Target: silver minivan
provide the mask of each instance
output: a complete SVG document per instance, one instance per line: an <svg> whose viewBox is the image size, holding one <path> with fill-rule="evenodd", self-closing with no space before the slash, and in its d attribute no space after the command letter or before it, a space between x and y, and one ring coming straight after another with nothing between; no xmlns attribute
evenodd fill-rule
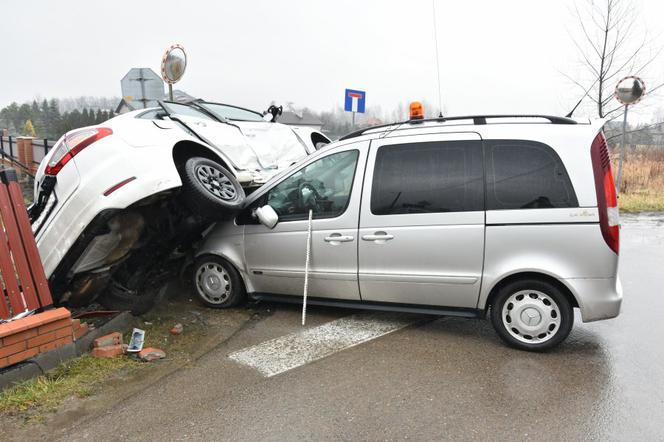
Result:
<svg viewBox="0 0 664 442"><path fill-rule="evenodd" d="M508 344L524 350L545 350L565 340L574 322L574 308L578 308L584 323L618 316L623 292L618 278L619 228L617 201L606 142L602 130L603 121L593 122L546 116L473 116L418 120L367 129L349 135L319 151L274 178L248 197L243 210L233 219L215 224L198 253L193 273L195 291L205 305L222 308L236 305L248 297L273 301L302 302L310 209L313 213L308 298L311 304L489 318L500 337Z"/></svg>

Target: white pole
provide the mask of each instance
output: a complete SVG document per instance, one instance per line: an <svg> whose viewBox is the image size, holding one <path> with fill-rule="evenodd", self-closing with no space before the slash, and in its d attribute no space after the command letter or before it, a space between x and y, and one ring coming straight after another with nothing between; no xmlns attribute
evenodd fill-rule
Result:
<svg viewBox="0 0 664 442"><path fill-rule="evenodd" d="M310 260L311 245L312 225L312 218L313 212L310 208L309 212L307 242L306 247L305 270L305 275L303 295L302 320L302 326L304 326L306 321L306 309L307 303L308 283L308 279Z"/></svg>
<svg viewBox="0 0 664 442"><path fill-rule="evenodd" d="M619 156L619 162L617 178L616 187L616 194L619 194L621 186L623 161L625 154L626 130L627 115L628 109L628 105L625 105L624 110L624 116L622 128L622 133L621 146Z"/></svg>

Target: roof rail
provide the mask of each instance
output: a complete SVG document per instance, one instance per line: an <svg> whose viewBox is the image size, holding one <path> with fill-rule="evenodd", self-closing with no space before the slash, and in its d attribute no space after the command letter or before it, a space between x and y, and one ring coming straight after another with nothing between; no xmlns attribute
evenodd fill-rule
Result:
<svg viewBox="0 0 664 442"><path fill-rule="evenodd" d="M574 119L565 117L531 114L499 114L497 115L473 115L463 116L441 117L413 120L409 120L364 128L341 137L340 140L344 140L360 136L370 130L410 123L435 122L442 122L461 120L472 120L474 125L482 125L487 124L487 119L510 118L539 118L548 120L552 124L566 124L570 125L578 123Z"/></svg>

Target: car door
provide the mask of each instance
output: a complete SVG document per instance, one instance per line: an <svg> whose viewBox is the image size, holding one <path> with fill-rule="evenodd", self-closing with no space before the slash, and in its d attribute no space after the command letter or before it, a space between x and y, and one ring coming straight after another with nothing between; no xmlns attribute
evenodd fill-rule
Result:
<svg viewBox="0 0 664 442"><path fill-rule="evenodd" d="M277 224L272 230L258 223L248 223L245 228L245 257L250 279L255 292L288 295L303 295L306 245L309 207L313 210L309 290L309 296L316 297L359 300L357 273L357 234L362 180L369 142L360 142L314 157L299 169L270 188L253 206L270 204L280 217Z"/></svg>
<svg viewBox="0 0 664 442"><path fill-rule="evenodd" d="M467 308L474 308L478 298L482 274L485 224L483 162L481 137L475 133L456 133L393 137L372 141L368 161L361 207L358 250L360 291L363 300Z"/></svg>

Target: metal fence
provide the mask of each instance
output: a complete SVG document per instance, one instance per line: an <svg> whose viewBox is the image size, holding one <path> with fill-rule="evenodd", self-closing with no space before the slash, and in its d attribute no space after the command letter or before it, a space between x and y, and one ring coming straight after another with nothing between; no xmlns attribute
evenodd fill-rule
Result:
<svg viewBox="0 0 664 442"><path fill-rule="evenodd" d="M0 155L3 165L7 165L19 168L21 172L25 173L32 176L42 160L53 146L55 145L56 141L46 139L19 137L10 135L0 137ZM30 152L25 152L26 146Z"/></svg>

